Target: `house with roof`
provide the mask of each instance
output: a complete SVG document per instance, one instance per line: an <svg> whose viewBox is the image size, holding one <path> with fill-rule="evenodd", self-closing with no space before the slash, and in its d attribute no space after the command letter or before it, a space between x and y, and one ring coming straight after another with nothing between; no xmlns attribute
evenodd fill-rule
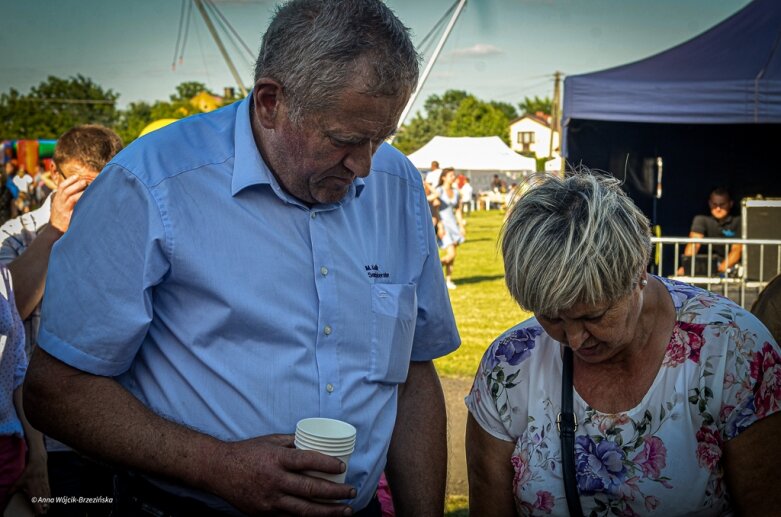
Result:
<svg viewBox="0 0 781 517"><path fill-rule="evenodd" d="M533 154L538 158L549 157L552 148L554 156L558 156L560 143L558 132L552 132L551 125L551 117L543 112L538 112L534 114L526 114L512 121L509 126L510 136L510 146L514 151L525 154ZM549 145L553 137L553 146Z"/></svg>

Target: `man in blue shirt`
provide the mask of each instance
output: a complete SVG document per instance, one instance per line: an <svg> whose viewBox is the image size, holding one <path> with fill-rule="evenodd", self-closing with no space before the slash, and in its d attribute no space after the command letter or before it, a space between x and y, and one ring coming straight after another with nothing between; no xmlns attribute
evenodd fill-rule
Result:
<svg viewBox="0 0 781 517"><path fill-rule="evenodd" d="M38 349L29 369L26 392L33 424L74 447L142 475L122 478L116 497L129 501L121 510L131 516L151 507L161 515L241 514L378 515L374 493L383 468L388 475L399 515L443 515L446 457L444 397L431 360L457 349L459 340L444 283L420 175L406 158L383 142L393 131L418 77L417 57L404 26L380 0L294 0L279 9L264 37L250 97L213 113L186 118L137 140L112 161L79 201L68 233L55 245L48 277ZM293 448L292 434L299 419L316 416L346 420L359 430L344 485L309 476L307 470L338 474L346 467L337 459ZM87 278L75 285L67 280L86 268Z"/></svg>

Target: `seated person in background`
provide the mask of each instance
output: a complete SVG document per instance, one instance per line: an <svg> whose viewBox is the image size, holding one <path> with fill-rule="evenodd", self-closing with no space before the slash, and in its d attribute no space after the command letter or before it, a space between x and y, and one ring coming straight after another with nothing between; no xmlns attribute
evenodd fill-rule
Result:
<svg viewBox="0 0 781 517"><path fill-rule="evenodd" d="M733 206L733 202L727 189L723 187L717 187L711 191L709 198L710 215L697 215L693 220L689 236L691 238L732 238L740 236L741 217L729 215ZM742 245L736 244L731 246L725 259L723 245L712 245L712 255L716 261L714 273L723 273L741 260ZM702 244L690 243L685 248L683 257L691 257L697 254ZM691 273L691 259L684 259L683 264L678 269L677 275L682 275L686 273Z"/></svg>

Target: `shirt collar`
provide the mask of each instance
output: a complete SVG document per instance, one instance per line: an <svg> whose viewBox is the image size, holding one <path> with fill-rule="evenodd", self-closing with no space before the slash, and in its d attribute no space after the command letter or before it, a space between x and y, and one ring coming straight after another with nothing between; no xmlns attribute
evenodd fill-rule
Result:
<svg viewBox="0 0 781 517"><path fill-rule="evenodd" d="M254 139L250 122L250 102L253 102L251 93L240 103L236 113L234 136L234 147L235 151L231 190L233 196L249 186L267 184L276 190L280 188L276 180L261 156Z"/></svg>
<svg viewBox="0 0 781 517"><path fill-rule="evenodd" d="M239 105L236 115L234 138L234 145L235 151L231 191L233 197L244 189L254 185L269 185L279 197L286 200L301 203L283 190L265 162L259 151L255 142L250 121L250 104L252 100L251 92ZM343 205L355 198L359 197L365 186L364 178L356 178L350 188L347 194L339 203L332 205L323 205L323 207Z"/></svg>

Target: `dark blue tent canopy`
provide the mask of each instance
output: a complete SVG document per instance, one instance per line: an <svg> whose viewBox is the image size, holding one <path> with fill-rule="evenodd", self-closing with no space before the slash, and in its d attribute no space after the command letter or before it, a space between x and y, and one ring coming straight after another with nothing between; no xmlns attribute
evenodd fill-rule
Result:
<svg viewBox="0 0 781 517"><path fill-rule="evenodd" d="M714 186L728 187L736 200L761 194L767 197L781 196L779 151L781 144L781 0L754 0L729 18L687 42L640 61L602 71L568 77L564 84L563 121L564 130L562 151L570 166L582 165L607 171L625 180L625 188L636 202L665 235L687 235L693 215L707 212L707 195ZM663 164L663 177L660 185L659 164Z"/></svg>
<svg viewBox="0 0 781 517"><path fill-rule="evenodd" d="M712 123L716 124L781 123L781 3L777 0L754 0L739 12L691 40L643 60L598 72L566 77L564 89L563 116L565 123L571 119L581 119L665 123Z"/></svg>

